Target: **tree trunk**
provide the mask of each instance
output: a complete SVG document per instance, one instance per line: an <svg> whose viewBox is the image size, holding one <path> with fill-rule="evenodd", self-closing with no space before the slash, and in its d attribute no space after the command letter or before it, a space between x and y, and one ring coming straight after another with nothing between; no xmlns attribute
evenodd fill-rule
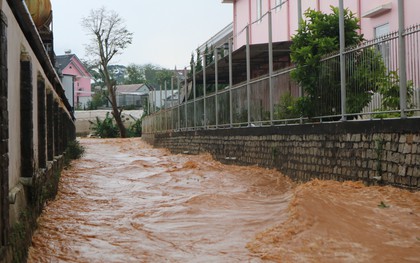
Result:
<svg viewBox="0 0 420 263"><path fill-rule="evenodd" d="M112 113L114 117L118 128L120 132L120 137L122 138L126 138L126 131L125 127L121 118L121 114L122 110L120 111L117 106L116 96L114 87L110 86L112 87L108 89L109 93L110 98L111 96L111 104L113 112Z"/></svg>

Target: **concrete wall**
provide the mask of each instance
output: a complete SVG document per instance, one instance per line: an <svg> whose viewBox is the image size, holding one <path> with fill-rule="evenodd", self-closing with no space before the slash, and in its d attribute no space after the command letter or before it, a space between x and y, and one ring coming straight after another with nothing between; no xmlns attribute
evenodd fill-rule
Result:
<svg viewBox="0 0 420 263"><path fill-rule="evenodd" d="M360 180L370 184L385 184L416 189L420 190L420 169L418 165L420 161L420 119L410 119L408 120L393 120L335 123L259 128L252 128L165 133L165 134L143 134L143 140L157 147L167 148L176 153L184 153L197 154L203 152L210 152L216 159L226 163L248 165L258 165L264 167L275 168L295 180L306 181L314 178L338 180Z"/></svg>
<svg viewBox="0 0 420 263"><path fill-rule="evenodd" d="M107 113L111 114L112 110L94 110L90 111L75 111L75 118L76 132L77 136L86 136L93 133L92 126L91 122L95 122L97 116L101 120L105 119ZM123 120L127 128L132 122L134 122L133 118L138 119L142 117L144 110L124 110L122 116L123 114Z"/></svg>
<svg viewBox="0 0 420 263"><path fill-rule="evenodd" d="M31 234L36 224L36 218L42 210L43 205L47 198L51 198L55 194L59 173L63 165L63 156L68 141L75 138L75 130L68 102L64 95L64 91L41 40L22 1L0 0L1 13L0 46L0 97L1 103L0 110L1 116L0 123L1 127L0 138L0 193L1 197L0 214L0 262L25 262L25 249L30 244Z"/></svg>

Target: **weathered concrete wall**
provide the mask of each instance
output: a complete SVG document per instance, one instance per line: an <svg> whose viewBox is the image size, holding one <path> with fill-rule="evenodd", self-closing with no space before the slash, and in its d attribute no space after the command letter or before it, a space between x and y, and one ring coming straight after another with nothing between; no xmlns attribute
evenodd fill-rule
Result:
<svg viewBox="0 0 420 263"><path fill-rule="evenodd" d="M76 120L75 122L76 128L76 132L77 136L85 136L89 134L93 133L92 126L91 122L95 122L97 116L101 120L105 119L107 113L111 114L112 110L94 110L90 111L75 111L75 116ZM124 110L122 116L124 122L127 127L134 122L133 118L138 119L142 117L144 110Z"/></svg>
<svg viewBox="0 0 420 263"><path fill-rule="evenodd" d="M32 233L36 225L36 218L41 212L45 201L54 196L58 182L58 177L63 166L66 146L68 141L75 138L75 127L62 86L36 29L33 25L30 15L24 5L24 1L0 0L1 21L0 26L0 178L0 262L26 262L26 249L30 245Z"/></svg>
<svg viewBox="0 0 420 263"><path fill-rule="evenodd" d="M371 184L380 183L416 189L420 188L420 137L420 119L409 119L407 120L391 120L337 123L274 127L182 132L162 134L143 134L143 140L157 147L167 148L176 153L187 153L196 154L202 152L209 152L218 160L227 163L246 165L259 165L265 167L276 168L293 179L301 181L306 181L314 178L340 180L361 180Z"/></svg>

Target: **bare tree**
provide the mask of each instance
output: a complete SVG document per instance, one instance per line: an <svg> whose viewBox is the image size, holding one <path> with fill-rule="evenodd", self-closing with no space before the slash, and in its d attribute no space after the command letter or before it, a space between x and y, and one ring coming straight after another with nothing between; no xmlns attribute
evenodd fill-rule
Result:
<svg viewBox="0 0 420 263"><path fill-rule="evenodd" d="M95 10L91 10L89 16L82 18L82 25L91 37L90 43L86 45L86 50L88 55L93 56L96 63L103 78L108 91L108 99L112 107L112 113L114 117L122 138L126 137L126 130L121 119L122 107L120 110L117 105L116 94L116 83L111 76L108 67L110 62L116 55L121 54L124 49L132 42L133 33L128 31L122 18L114 11L109 11L104 7Z"/></svg>

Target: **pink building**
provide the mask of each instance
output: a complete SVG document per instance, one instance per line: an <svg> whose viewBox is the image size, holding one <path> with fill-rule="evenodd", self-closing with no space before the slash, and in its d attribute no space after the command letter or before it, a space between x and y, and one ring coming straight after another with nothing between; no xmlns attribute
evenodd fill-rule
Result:
<svg viewBox="0 0 420 263"><path fill-rule="evenodd" d="M273 42L289 41L295 33L298 27L298 0L222 0L222 3L233 3L233 24L234 48L237 49L246 44L246 26L250 24L250 44L268 43L268 18L265 14L272 9ZM344 7L350 9L360 19L361 31L364 35L366 39L371 39L384 34L398 30L398 0L344 0ZM420 9L420 0L404 0L405 27L420 23L420 17L417 13ZM309 8L328 13L332 12L330 6L338 6L339 0L301 0L302 12Z"/></svg>
<svg viewBox="0 0 420 263"><path fill-rule="evenodd" d="M91 99L91 79L92 77L85 67L78 58L75 54L71 54L67 51L65 55L57 56L56 61L57 67L59 68L62 82L65 89L66 96L71 104L73 101L73 108L84 108Z"/></svg>

